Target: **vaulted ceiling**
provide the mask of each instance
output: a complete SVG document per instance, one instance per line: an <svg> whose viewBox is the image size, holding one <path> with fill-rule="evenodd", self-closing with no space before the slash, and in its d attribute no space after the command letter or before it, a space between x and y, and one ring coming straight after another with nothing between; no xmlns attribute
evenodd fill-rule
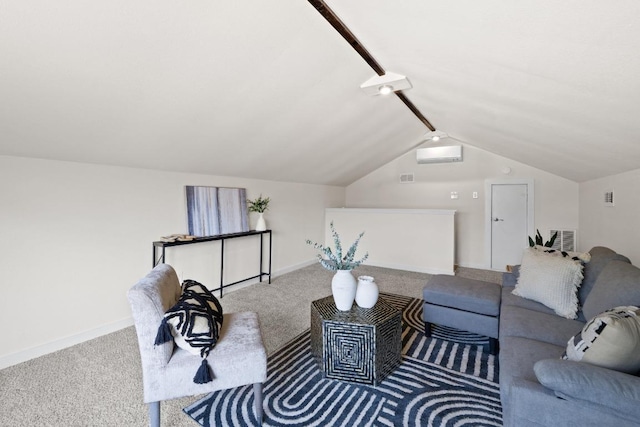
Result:
<svg viewBox="0 0 640 427"><path fill-rule="evenodd" d="M317 184L346 185L421 144L428 129L396 96L368 96L358 87L376 73L306 0L192 0L80 1L21 0L3 2L0 7L0 154ZM438 130L466 143L579 182L640 168L640 1L524 1L328 0L327 4L387 71L406 75L414 87L404 93Z"/></svg>

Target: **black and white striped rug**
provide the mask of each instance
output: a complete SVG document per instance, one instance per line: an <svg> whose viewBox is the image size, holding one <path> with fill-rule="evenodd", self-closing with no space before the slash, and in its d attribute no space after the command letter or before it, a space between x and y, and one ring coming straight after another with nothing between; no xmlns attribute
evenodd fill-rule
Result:
<svg viewBox="0 0 640 427"><path fill-rule="evenodd" d="M488 338L453 329L434 326L431 339L423 335L422 300L382 293L382 298L403 311L402 364L377 387L352 384L323 378L310 353L310 335L308 330L268 358L268 377L264 387L264 426L502 426L499 392L497 359L488 352ZM251 385L213 393L183 409L187 414L202 426L259 426L253 412L253 395Z"/></svg>

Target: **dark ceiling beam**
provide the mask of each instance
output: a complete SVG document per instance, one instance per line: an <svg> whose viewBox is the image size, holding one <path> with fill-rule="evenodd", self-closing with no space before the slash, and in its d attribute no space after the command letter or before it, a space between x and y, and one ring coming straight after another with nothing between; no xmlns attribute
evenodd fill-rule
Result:
<svg viewBox="0 0 640 427"><path fill-rule="evenodd" d="M386 71L382 67L360 42L356 37L331 9L329 8L323 0L308 0L311 5L332 25L365 61L379 76L385 75ZM433 131L437 130L429 121L407 97L402 91L396 91L395 94L418 118L429 130Z"/></svg>
<svg viewBox="0 0 640 427"><path fill-rule="evenodd" d="M355 36L331 9L321 0L308 0L314 7L343 37L360 55L371 67L379 76L385 75L385 71L382 67L359 41Z"/></svg>
<svg viewBox="0 0 640 427"><path fill-rule="evenodd" d="M435 131L436 129L422 113L418 109L406 96L402 91L396 91L395 94L418 118L430 131Z"/></svg>

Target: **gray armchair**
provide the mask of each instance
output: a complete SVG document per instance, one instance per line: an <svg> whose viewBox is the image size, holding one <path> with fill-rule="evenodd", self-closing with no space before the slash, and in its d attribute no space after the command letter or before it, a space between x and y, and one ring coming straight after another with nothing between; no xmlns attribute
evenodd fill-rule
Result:
<svg viewBox="0 0 640 427"><path fill-rule="evenodd" d="M180 282L174 269L169 264L160 264L129 290L128 297L132 310L141 356L144 392L144 401L148 404L151 427L160 427L160 401L253 384L255 413L258 420L262 422L262 384L266 379L266 353L262 340L257 313L247 312L225 314L218 342L208 356L208 362L213 373L213 381L203 384L197 384L193 382L194 375L201 363L201 359L174 345L173 341L154 346L155 337L166 310L176 303L181 293Z"/></svg>

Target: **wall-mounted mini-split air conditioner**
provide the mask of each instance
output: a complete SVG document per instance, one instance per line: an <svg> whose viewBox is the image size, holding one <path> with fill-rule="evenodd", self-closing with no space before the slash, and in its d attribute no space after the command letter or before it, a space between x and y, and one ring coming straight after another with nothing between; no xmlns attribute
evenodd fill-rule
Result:
<svg viewBox="0 0 640 427"><path fill-rule="evenodd" d="M462 162L462 145L450 145L448 146L441 146L418 148L416 152L417 163L422 164L439 163Z"/></svg>

